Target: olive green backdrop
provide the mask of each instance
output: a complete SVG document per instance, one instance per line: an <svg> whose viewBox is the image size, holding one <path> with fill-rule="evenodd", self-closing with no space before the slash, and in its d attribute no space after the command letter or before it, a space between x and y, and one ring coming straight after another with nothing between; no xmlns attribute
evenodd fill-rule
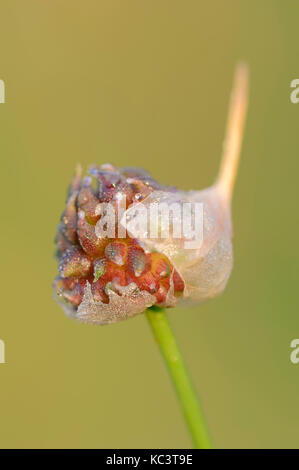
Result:
<svg viewBox="0 0 299 470"><path fill-rule="evenodd" d="M0 338L5 341L7 363L0 365L0 447L25 447L179 448L192 446L162 362L144 316L108 327L82 325L68 319L52 298L51 284L56 272L53 240L58 220L64 207L65 193L77 161L83 164L111 162L115 164L146 167L160 181L187 189L199 189L212 183L218 169L234 66L239 59L248 60L251 72L251 95L241 164L233 202L235 265L228 287L222 296L197 308L169 310L169 316L203 403L216 447L299 447L299 366L290 362L290 341L299 337L298 297L298 238L299 106L290 102L290 81L299 77L298 3L290 0L219 0L212 2L196 0L62 0L0 0L0 77L6 84L6 104L0 104L1 205L1 287Z"/></svg>

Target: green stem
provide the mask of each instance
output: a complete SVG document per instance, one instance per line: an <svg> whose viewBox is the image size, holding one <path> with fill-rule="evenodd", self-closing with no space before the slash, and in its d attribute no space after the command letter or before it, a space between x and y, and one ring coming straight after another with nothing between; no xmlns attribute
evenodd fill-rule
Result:
<svg viewBox="0 0 299 470"><path fill-rule="evenodd" d="M173 383L178 397L188 426L192 437L195 448L208 449L212 447L208 431L203 415L198 397L189 377L188 372L174 335L172 331L166 315L163 309L154 307L145 311L154 335L157 341Z"/></svg>

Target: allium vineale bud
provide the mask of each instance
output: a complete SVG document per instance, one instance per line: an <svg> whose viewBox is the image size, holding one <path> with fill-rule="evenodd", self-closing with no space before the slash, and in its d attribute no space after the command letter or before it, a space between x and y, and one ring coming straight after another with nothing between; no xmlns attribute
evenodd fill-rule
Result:
<svg viewBox="0 0 299 470"><path fill-rule="evenodd" d="M118 238L119 220L115 222L113 238L105 236L98 236L96 228L98 223L104 215L101 211L101 204L110 204L118 216L120 200L125 201L124 211L145 200L156 190L163 190L161 186L145 171L133 168L117 169L111 165L90 168L90 176L81 179L81 171L79 167L70 187L65 209L59 225L56 240L59 263L59 275L53 283L57 298L68 314L83 321L102 324L115 322L142 312L151 305L166 306L174 306L178 298L183 295L184 283L181 277L167 256L155 250L149 250L136 238L129 236Z"/></svg>
<svg viewBox="0 0 299 470"><path fill-rule="evenodd" d="M64 212L59 225L56 240L59 263L59 276L55 279L54 288L56 297L70 316L85 322L99 324L113 323L133 316L153 305L171 307L185 300L194 303L199 303L222 292L228 280L233 264L231 211L230 204L237 167L247 103L248 74L246 66L242 65L237 69L228 122L227 135L219 176L214 185L201 191L184 191L162 186L143 170L135 168L117 168L109 164L90 168L89 175L82 179L80 167L70 187ZM197 213L198 207L202 208L200 224L195 223L195 243L190 243L191 226L190 220L182 219L180 214ZM167 218L161 211L155 225L150 227L156 207L166 209ZM166 219L172 230L164 232Z"/></svg>

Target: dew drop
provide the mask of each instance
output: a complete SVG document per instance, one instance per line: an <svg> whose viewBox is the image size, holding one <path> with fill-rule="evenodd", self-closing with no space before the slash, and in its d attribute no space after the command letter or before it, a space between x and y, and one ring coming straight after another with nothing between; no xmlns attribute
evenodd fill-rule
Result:
<svg viewBox="0 0 299 470"><path fill-rule="evenodd" d="M126 246L124 243L118 242L112 242L107 245L105 249L105 254L109 261L111 261L116 264L120 266L123 266L125 262L126 252Z"/></svg>
<svg viewBox="0 0 299 470"><path fill-rule="evenodd" d="M148 259L146 255L141 248L132 248L130 249L129 258L129 269L133 273L135 277L140 277L145 271L148 267L149 263Z"/></svg>

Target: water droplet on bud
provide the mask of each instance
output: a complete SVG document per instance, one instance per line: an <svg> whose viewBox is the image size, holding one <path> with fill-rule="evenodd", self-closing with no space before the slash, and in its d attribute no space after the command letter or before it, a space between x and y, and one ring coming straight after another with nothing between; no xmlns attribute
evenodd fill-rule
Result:
<svg viewBox="0 0 299 470"><path fill-rule="evenodd" d="M129 272L133 273L135 277L139 277L140 276L148 270L150 269L150 261L149 257L145 254L142 248L137 246L134 246L129 248L128 261L128 268Z"/></svg>
<svg viewBox="0 0 299 470"><path fill-rule="evenodd" d="M68 249L64 254L61 259L59 266L59 271L62 277L66 278L67 277L71 277L82 278L87 277L91 270L91 261L84 252L76 248Z"/></svg>
<svg viewBox="0 0 299 470"><path fill-rule="evenodd" d="M127 250L127 246L125 243L119 242L112 242L107 245L105 249L105 254L109 261L111 261L116 264L120 266L124 265L126 258Z"/></svg>

